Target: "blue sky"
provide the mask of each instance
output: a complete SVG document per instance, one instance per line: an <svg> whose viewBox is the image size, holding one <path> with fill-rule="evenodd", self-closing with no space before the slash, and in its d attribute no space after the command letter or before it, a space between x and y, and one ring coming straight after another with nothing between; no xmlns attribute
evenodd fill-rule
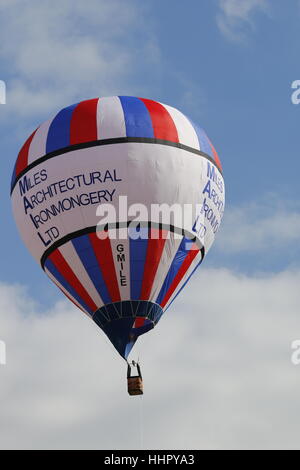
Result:
<svg viewBox="0 0 300 470"><path fill-rule="evenodd" d="M15 158L22 143L36 126L60 108L79 99L114 94L132 94L156 99L179 108L204 127L218 150L223 163L227 194L227 213L235 206L246 208L249 204L266 205L259 218L269 217L279 210L286 214L297 208L299 162L296 154L299 143L298 124L299 108L291 103L291 82L298 77L297 60L300 48L297 39L300 16L300 7L298 1L291 1L283 9L281 1L263 2L244 2L250 6L238 15L230 3L207 0L197 1L190 0L184 7L180 2L149 1L144 3L124 2L126 12L118 17L115 12L104 11L113 27L93 22L86 11L84 16L80 8L72 13L65 7L60 7L62 15L56 24L55 9L50 16L46 8L31 1L23 20L13 18L19 2L9 2L3 8L2 23L12 18L10 26L3 24L1 55L1 78L7 83L7 104L0 107L2 154L1 182L3 207L2 224L6 227L1 253L1 278L10 282L23 282L30 279L29 286L40 301L47 303L46 287L48 283L20 242L11 214L9 198L9 181ZM245 257L242 263L247 271L280 270L300 256L294 243L280 245L281 257L274 262L267 254L261 253L258 261L244 253L238 253L239 261L230 251L230 257L214 248L206 261L207 265L232 266L241 270L241 256ZM31 11L41 18L40 28L29 31L26 16ZM85 42L88 58L83 62L80 48ZM239 229L238 225L231 227L233 238ZM52 55L51 64L47 64L49 51ZM92 60L101 60L101 64L95 65ZM56 291L51 287L51 300ZM42 28L41 44L38 48Z"/></svg>
<svg viewBox="0 0 300 470"><path fill-rule="evenodd" d="M9 309L9 298L17 299L12 310L22 317L22 305L27 302L26 315L38 315L38 312L64 315L70 307L61 306L61 295L51 284L21 242L11 212L9 195L11 172L19 149L34 128L64 106L88 98L118 94L148 97L178 108L204 128L215 145L223 165L226 186L226 209L223 223L214 246L205 260L202 273L193 281L176 308L173 309L179 323L185 300L197 305L198 281L207 284L203 277L216 278L218 293L226 285L234 298L236 291L242 292L239 306L230 305L230 295L223 310L234 315L235 308L242 314L240 305L245 305L249 297L261 296L264 284L269 289L264 311L253 302L257 330L261 327L261 312L265 312L269 322L262 320L266 330L275 318L284 332L282 338L278 332L265 340L270 345L266 371L277 367L273 361L274 352L281 358L283 375L288 369L290 383L300 386L295 372L289 370L289 344L298 329L300 336L300 319L297 321L297 280L300 278L299 132L300 107L291 103L292 81L300 79L300 1L290 0L147 0L145 3L132 0L90 1L38 1L0 0L0 79L4 80L7 87L7 105L0 105L0 129L1 129L1 225L2 227L0 279L3 286L4 309ZM254 447L260 444L252 439L259 422L252 423L250 416L261 413L260 407L249 413L250 425L242 430L245 441L238 439L241 431L236 422L230 424L234 442L229 442L223 437L228 430L205 442L206 447L243 447L248 438ZM292 442L292 431L299 432L295 421L288 437L284 429L265 445L287 446ZM274 312L275 298L272 300L272 289L278 290L278 300L283 312L290 312L288 326L281 323L280 312ZM238 324L236 340L243 343L245 323ZM258 367L261 358L252 351L252 347L246 352ZM278 397L274 407L288 399L296 399L287 395ZM246 342L256 341L253 324ZM216 327L214 331L222 343L222 327ZM231 370L239 375L241 371L235 362ZM252 379L258 384L265 371ZM39 422L32 433L38 439ZM227 339L224 347L228 352L231 342ZM247 408L247 403L241 404L242 415ZM221 378L230 390L229 379ZM262 415L268 430L268 416ZM12 326L3 329L9 336ZM287 303L280 304L280 299L288 298ZM78 430L78 442L84 442ZM13 446L13 436L6 446ZM258 397L259 404L268 398ZM284 416L288 423L289 409ZM25 330L32 335L29 324ZM271 381L265 389L272 390ZM15 344L17 338L12 336L11 342ZM131 446L135 443L129 440L126 445ZM205 328L209 335L210 323ZM11 382L15 388L16 382L12 377Z"/></svg>

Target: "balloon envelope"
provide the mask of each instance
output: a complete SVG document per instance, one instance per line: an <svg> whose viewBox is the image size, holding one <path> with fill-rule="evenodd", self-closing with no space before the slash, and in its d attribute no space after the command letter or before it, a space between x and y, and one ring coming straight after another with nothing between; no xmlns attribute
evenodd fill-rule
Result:
<svg viewBox="0 0 300 470"><path fill-rule="evenodd" d="M69 299L102 328L122 357L126 358L138 337L154 327L199 265L213 242L222 218L224 207L224 184L220 160L205 132L177 109L152 100L133 97L115 96L83 101L63 109L53 118L39 126L27 140L19 152L12 178L11 193L14 216L21 235L27 247L49 277Z"/></svg>

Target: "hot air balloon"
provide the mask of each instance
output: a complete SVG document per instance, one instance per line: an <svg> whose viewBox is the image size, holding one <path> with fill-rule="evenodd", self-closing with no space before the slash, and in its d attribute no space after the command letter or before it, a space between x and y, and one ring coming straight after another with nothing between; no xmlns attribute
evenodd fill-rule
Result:
<svg viewBox="0 0 300 470"><path fill-rule="evenodd" d="M18 155L12 177L11 194L14 217L24 243L45 272L67 297L102 329L122 357L126 360L137 338L154 327L201 263L213 242L221 221L224 209L224 183L220 160L213 145L203 130L177 109L153 100L126 96L115 96L86 100L62 109L54 117L40 125L25 142ZM126 211L120 211L120 200L123 204L126 198ZM144 209L136 211L136 205Z"/></svg>

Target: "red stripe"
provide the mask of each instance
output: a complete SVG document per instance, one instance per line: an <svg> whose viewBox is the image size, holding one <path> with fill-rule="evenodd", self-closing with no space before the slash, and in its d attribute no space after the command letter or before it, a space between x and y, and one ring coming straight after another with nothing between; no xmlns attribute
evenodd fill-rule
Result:
<svg viewBox="0 0 300 470"><path fill-rule="evenodd" d="M154 132L154 137L158 139L168 140L174 142L179 142L177 130L173 120L169 112L165 109L163 105L159 103L152 100L140 98L147 108L151 118Z"/></svg>
<svg viewBox="0 0 300 470"><path fill-rule="evenodd" d="M98 262L104 279L105 283L113 303L121 300L117 278L114 263L110 240L108 236L103 239L98 238L97 233L90 233L89 236Z"/></svg>
<svg viewBox="0 0 300 470"><path fill-rule="evenodd" d="M144 272L141 292L140 299L143 300L147 300L149 299L155 277L165 244L167 234L167 230L151 229L150 237L148 241Z"/></svg>
<svg viewBox="0 0 300 470"><path fill-rule="evenodd" d="M144 325L145 321L145 318L143 317L137 317L134 324L134 328L138 328Z"/></svg>
<svg viewBox="0 0 300 470"><path fill-rule="evenodd" d="M16 165L16 176L18 176L28 165L28 160L29 148L32 140L37 130L37 128L30 136L26 141L19 153Z"/></svg>
<svg viewBox="0 0 300 470"><path fill-rule="evenodd" d="M72 145L85 142L97 140L97 110L98 98L80 102L73 111L71 120L70 129L70 144Z"/></svg>
<svg viewBox="0 0 300 470"><path fill-rule="evenodd" d="M66 280L73 288L85 303L94 313L98 308L86 290L83 286L66 261L59 250L60 249L56 249L49 257L51 261L52 261L56 268Z"/></svg>
<svg viewBox="0 0 300 470"><path fill-rule="evenodd" d="M211 147L212 149L212 150L214 157L216 163L220 170L221 169L222 171L222 167L221 162L217 153L211 141L208 138Z"/></svg>
<svg viewBox="0 0 300 470"><path fill-rule="evenodd" d="M190 250L181 266L176 275L173 281L166 294L161 303L161 307L163 308L165 306L177 287L180 282L186 273L192 262L199 252L199 248L194 243Z"/></svg>

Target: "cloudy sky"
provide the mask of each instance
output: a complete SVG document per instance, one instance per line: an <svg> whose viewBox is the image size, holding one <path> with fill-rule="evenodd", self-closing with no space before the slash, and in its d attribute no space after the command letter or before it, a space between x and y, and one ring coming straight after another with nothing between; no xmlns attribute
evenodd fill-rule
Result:
<svg viewBox="0 0 300 470"><path fill-rule="evenodd" d="M291 342L300 338L300 269L299 136L300 107L291 103L291 83L299 78L300 32L300 1L275 0L149 0L142 2L131 0L28 0L0 0L0 79L7 83L7 104L0 105L1 191L0 340L5 341L7 349L7 365L0 365L0 448L185 449L299 448L300 419L300 368L291 363ZM219 152L223 164L227 193L227 204L223 224L216 242L201 268L155 330L144 336L136 348L142 360L146 393L142 399L127 396L124 364L100 330L64 299L43 273L22 244L11 213L9 189L12 170L19 148L32 130L62 107L87 98L119 94L151 98L177 107L204 127Z"/></svg>

